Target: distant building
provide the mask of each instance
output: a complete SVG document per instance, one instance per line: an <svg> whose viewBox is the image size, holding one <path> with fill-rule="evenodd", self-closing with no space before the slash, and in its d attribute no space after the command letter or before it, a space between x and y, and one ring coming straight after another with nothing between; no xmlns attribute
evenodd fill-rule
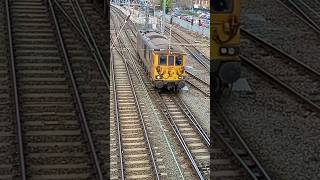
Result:
<svg viewBox="0 0 320 180"><path fill-rule="evenodd" d="M179 7L184 9L199 8L210 9L210 0L172 0L173 6L174 7ZM152 4L154 4L154 3L158 6L160 5L161 1L162 0L145 0L148 1Z"/></svg>
<svg viewBox="0 0 320 180"><path fill-rule="evenodd" d="M210 9L210 0L173 0L173 2L175 5L175 7L178 7L190 9L193 7L194 8L199 8Z"/></svg>
<svg viewBox="0 0 320 180"><path fill-rule="evenodd" d="M210 9L210 0L194 0L194 8L199 8Z"/></svg>

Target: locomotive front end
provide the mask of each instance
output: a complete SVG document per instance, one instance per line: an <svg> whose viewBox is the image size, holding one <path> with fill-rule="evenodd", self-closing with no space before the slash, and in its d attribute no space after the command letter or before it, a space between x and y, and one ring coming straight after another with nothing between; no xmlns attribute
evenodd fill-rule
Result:
<svg viewBox="0 0 320 180"><path fill-rule="evenodd" d="M233 83L239 79L241 74L239 52L240 54L240 0L215 0L213 3L212 13L211 40L212 44L211 49L211 59L213 60L211 72L212 72L214 77L215 95L220 95L222 89L228 85Z"/></svg>
<svg viewBox="0 0 320 180"><path fill-rule="evenodd" d="M185 85L185 78L186 74L184 69L186 60L186 55L181 53L169 52L167 53L160 53L155 56L155 59L158 59L157 63L154 67L153 71L154 75L154 83L156 87L156 88L161 89L161 88L165 87L169 90L174 89L180 89L184 87Z"/></svg>

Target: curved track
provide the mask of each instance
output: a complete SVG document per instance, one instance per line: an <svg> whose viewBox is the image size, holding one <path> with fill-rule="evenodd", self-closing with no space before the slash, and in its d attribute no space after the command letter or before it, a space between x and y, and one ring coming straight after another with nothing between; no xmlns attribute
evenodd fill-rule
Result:
<svg viewBox="0 0 320 180"><path fill-rule="evenodd" d="M196 47L192 45L193 46L185 46L185 48L195 59L196 60L209 72L210 72L210 60L205 57L205 55L199 51ZM177 42L184 44L192 44L189 41L180 34L176 32L173 30L171 30L172 37L177 40ZM166 31L169 35L170 31L170 28L166 26L165 32Z"/></svg>
<svg viewBox="0 0 320 180"><path fill-rule="evenodd" d="M247 31L243 30L242 31L247 36L245 37L249 37L249 41L246 41L246 45L250 48L250 52L243 52L242 60L247 64L253 67L257 70L261 72L279 84L288 91L314 108L319 111L320 109L320 95L319 91L320 83L319 84L320 73L315 70L302 62L302 61L295 58L289 55L281 50L270 44L253 34ZM267 58L252 58L252 57L264 55L262 54L272 54ZM273 65L277 64L276 69ZM255 54L249 53L251 52L255 52Z"/></svg>
<svg viewBox="0 0 320 180"><path fill-rule="evenodd" d="M198 77L192 73L191 72L187 72L188 74L188 79L187 77L186 82L196 89L200 91L202 93L207 97L210 97L210 84L209 84L206 82L202 80Z"/></svg>
<svg viewBox="0 0 320 180"><path fill-rule="evenodd" d="M191 72L187 70L186 71L187 75L188 73L188 79L187 77L186 82L192 86L194 88L198 90L207 97L210 97L210 84L206 82ZM135 47L135 43L137 29L133 22L132 21L128 21L129 27L131 27L127 29L130 31L126 35L130 41L130 45L131 43L132 47ZM205 58L199 50L194 47L194 51L192 51L193 54L197 54L194 57L198 58L198 61L210 61L207 59L202 59ZM189 43L187 40L180 35L183 39L184 41ZM125 18L121 13L119 16L124 19Z"/></svg>
<svg viewBox="0 0 320 180"><path fill-rule="evenodd" d="M307 24L314 29L319 33L320 33L320 2L315 0L277 0L280 2L286 7L289 9L290 9L303 19Z"/></svg>
<svg viewBox="0 0 320 180"><path fill-rule="evenodd" d="M212 122L214 126L210 129L217 139L214 139L216 143L211 154L211 156L219 158L214 158L213 165L214 169L217 169L213 175L214 178L224 179L228 178L233 179L241 179L250 177L257 180L260 179L266 180L264 179L270 180L270 177L258 160L252 152L244 140L240 135L224 112L221 106L216 102L214 102L214 118ZM225 156L226 152L231 153L232 155L242 167L242 170L233 163L229 163L235 160ZM220 148L227 149L227 151L222 154Z"/></svg>
<svg viewBox="0 0 320 180"><path fill-rule="evenodd" d="M190 161L190 165L194 170L200 179L209 178L209 149L210 141L208 136L201 127L200 127L195 118L187 107L182 105L179 98L177 97L166 94L159 95L156 91L151 91L149 85L148 85L149 91L153 97L152 99L155 99L160 111L167 120L170 125L171 125L173 133L175 134L178 139L178 141L182 148L182 151L185 152L185 156L186 160ZM139 71L144 71L135 65L131 64L129 65L137 67L131 69L136 69L134 73L142 79L145 79L145 77L141 77L136 68L139 68ZM126 37L130 40L132 39L129 36ZM190 124L189 122L194 122L194 124ZM122 41L122 45L124 44ZM136 61L137 59L133 60Z"/></svg>
<svg viewBox="0 0 320 180"><path fill-rule="evenodd" d="M126 178L143 179L160 179L160 173L156 163L156 159L154 155L154 151L151 146L149 139L148 131L145 122L143 112L140 106L132 78L126 61L127 61L123 54L116 45L113 49L111 72L112 76L114 100L114 108L116 124L116 133L118 136L118 148L120 159L120 171L119 173L122 179ZM115 31L120 29L120 24L115 23L114 17L112 16L113 27ZM116 41L114 37L112 41Z"/></svg>
<svg viewBox="0 0 320 180"><path fill-rule="evenodd" d="M112 64L112 68L114 95L114 100L116 117L119 152L121 158L120 162L120 166L122 179L127 178L143 179L145 178L152 179L156 177L159 179L158 169L157 168L149 140L141 109L137 97L133 88L133 83L126 63L120 60L122 58L120 54L113 53Z"/></svg>
<svg viewBox="0 0 320 180"><path fill-rule="evenodd" d="M20 156L20 169L17 175L24 179L28 178L37 179L88 179L93 178L104 179L107 172L103 170L104 160L109 156L105 154L106 144L101 141L105 140L108 127L106 126L107 88L98 71L90 54L84 46L75 37L74 31L57 16L52 1L44 2L37 0L6 1L6 10L8 26L7 34L9 42L7 47L11 60L11 79L14 83L10 86L16 93L12 94L15 98L16 118L22 118L21 129L21 141L20 151L25 157ZM83 63L88 63L85 67Z"/></svg>

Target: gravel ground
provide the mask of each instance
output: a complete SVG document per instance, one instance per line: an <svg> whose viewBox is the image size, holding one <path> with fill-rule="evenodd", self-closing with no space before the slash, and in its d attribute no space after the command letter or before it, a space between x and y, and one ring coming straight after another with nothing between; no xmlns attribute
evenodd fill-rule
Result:
<svg viewBox="0 0 320 180"><path fill-rule="evenodd" d="M205 38L200 35L191 32L179 26L175 25L176 26L172 29L175 31L183 35L184 35L185 38L191 42L196 43L196 42L203 45L208 45L206 46L198 46L197 49L199 49L209 60L210 54L210 44L208 38ZM200 78L205 81L209 83L210 81L210 76L209 74L203 66L199 63L190 55L188 55L189 62L188 60L187 65L192 67L192 72ZM136 25L139 26L139 21L135 18L131 18L132 21L135 22ZM130 13L129 12L122 8L119 8L120 10L126 14Z"/></svg>
<svg viewBox="0 0 320 180"><path fill-rule="evenodd" d="M193 88L189 88L189 91L185 93L181 93L180 95L181 99L185 102L198 120L201 125L205 130L205 131L210 133L210 98L204 97L205 96L198 91Z"/></svg>
<svg viewBox="0 0 320 180"><path fill-rule="evenodd" d="M178 25L173 26L175 27L174 30L180 32L180 34L184 35L184 37L188 39L191 43L192 42L202 45L203 46L197 46L196 48L202 52L209 60L210 58L210 40L207 38L202 36L197 33L195 33L182 27Z"/></svg>
<svg viewBox="0 0 320 180"><path fill-rule="evenodd" d="M173 157L176 156L181 156L181 152L179 152L177 147L173 146L173 150L176 154L173 156L167 143L166 135L171 145L175 144L173 137L173 135L169 133L167 129L163 130L158 123L165 124L165 123L154 108L148 108L148 123L152 129L152 142L158 147L157 153L161 154L161 158L163 159L164 167L169 179L175 179L172 177L179 177L180 173L176 164ZM207 132L210 132L210 123L209 119L210 115L210 99L203 97L205 96L193 88L189 87L189 91L182 93L180 97L184 100L194 114L196 116ZM194 60L188 62L188 66L192 66L192 69L190 69L193 73L201 78L207 82L211 81L210 80L209 74L204 68L204 67ZM150 100L145 96L141 96L141 100L145 105L147 107L152 107L154 106ZM185 167L184 159L178 158L180 166ZM183 172L186 176L190 178L190 173ZM187 57L191 59L190 55ZM209 50L209 48L206 49Z"/></svg>
<svg viewBox="0 0 320 180"><path fill-rule="evenodd" d="M269 42L282 49L286 52L306 63L311 66L320 71L320 50L319 52L320 44L320 40L319 42L320 35L318 34L302 21L292 12L286 8L277 0L267 0L269 1L259 0L255 1L243 0L242 3L242 23L246 29L252 32L257 34L264 39Z"/></svg>
<svg viewBox="0 0 320 180"><path fill-rule="evenodd" d="M243 68L243 73L249 82L254 93L244 95L234 94L229 98L223 101L224 107L230 117L235 125L259 159L273 179L285 179L314 180L320 178L320 158L319 154L320 140L320 116L316 113L311 111L308 106L300 103L277 87L267 82L261 77L251 71L251 69L248 73L247 69Z"/></svg>
<svg viewBox="0 0 320 180"><path fill-rule="evenodd" d="M247 79L253 91L252 93L242 94L233 93L229 98L223 99L223 105L234 124L258 158L272 177L273 179L294 180L313 180L320 179L320 116L317 112L313 112L308 106L300 102L278 87L265 81L265 77L258 75L250 69L243 67L242 76ZM247 30L257 34L265 40L273 44L320 71L319 57L320 53L319 48L320 44L318 40L319 36L300 20L284 7L277 0L261 1L248 1L242 1L242 23ZM256 59L265 57L257 55Z"/></svg>

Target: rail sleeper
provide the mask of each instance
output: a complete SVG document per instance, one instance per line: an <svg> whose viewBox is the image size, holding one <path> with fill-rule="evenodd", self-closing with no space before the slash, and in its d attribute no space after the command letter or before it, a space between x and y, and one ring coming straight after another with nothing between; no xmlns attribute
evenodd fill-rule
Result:
<svg viewBox="0 0 320 180"><path fill-rule="evenodd" d="M115 67L114 71L116 80L116 85L118 100L118 110L120 122L120 127L122 142L124 162L125 177L128 179L136 179L151 178L153 177L153 173L150 162L149 155L146 143L140 139L144 139L143 129L142 129L140 120L137 111L137 107L133 104L127 104L130 103L135 102L130 85L129 80L124 63L119 59L115 59L114 65Z"/></svg>
<svg viewBox="0 0 320 180"><path fill-rule="evenodd" d="M86 179L92 177L92 170L85 142L81 134L79 121L73 101L72 95L66 73L65 74L63 59L60 58L59 51L55 37L54 30L46 4L42 1L36 0L16 0L10 2L11 21L16 59L16 65L17 79L21 111L20 112L23 124L25 157L26 159L28 177L34 179L66 179L70 178L79 179Z"/></svg>

